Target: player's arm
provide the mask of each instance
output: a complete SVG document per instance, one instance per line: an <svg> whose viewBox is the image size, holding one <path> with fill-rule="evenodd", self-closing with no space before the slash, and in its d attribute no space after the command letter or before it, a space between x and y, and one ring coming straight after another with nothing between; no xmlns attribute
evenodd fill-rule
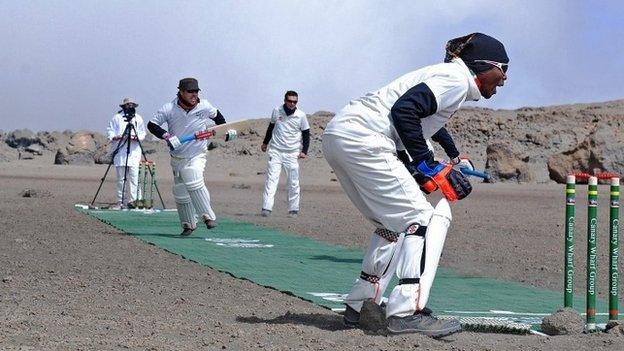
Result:
<svg viewBox="0 0 624 351"><path fill-rule="evenodd" d="M391 109L391 118L397 132L406 150L413 160L414 163L418 164L424 161L431 164L434 162L433 156L428 147L424 137L421 123L421 119L425 118L437 112L437 103L435 95L429 87L424 83L420 83L410 89L397 100Z"/></svg>
<svg viewBox="0 0 624 351"><path fill-rule="evenodd" d="M150 132L151 133L155 136L160 139L165 139L165 134L167 134L167 131L152 121L149 121L147 127Z"/></svg>
<svg viewBox="0 0 624 351"><path fill-rule="evenodd" d="M443 149L449 158L453 163L459 162L459 156L460 154L457 148L451 135L445 127L443 127L430 138L439 144Z"/></svg>
<svg viewBox="0 0 624 351"><path fill-rule="evenodd" d="M301 152L307 155L310 143L310 129L306 129L301 132L302 134L302 150Z"/></svg>
<svg viewBox="0 0 624 351"><path fill-rule="evenodd" d="M451 201L461 199L467 196L472 189L469 183L460 172L453 169L450 165L446 166L434 160L433 153L429 150L423 134L421 120L435 113L438 109L437 99L432 90L424 83L420 83L409 90L398 99L391 109L391 117L398 134L412 160L408 168L423 190L428 193L440 189L445 197Z"/></svg>

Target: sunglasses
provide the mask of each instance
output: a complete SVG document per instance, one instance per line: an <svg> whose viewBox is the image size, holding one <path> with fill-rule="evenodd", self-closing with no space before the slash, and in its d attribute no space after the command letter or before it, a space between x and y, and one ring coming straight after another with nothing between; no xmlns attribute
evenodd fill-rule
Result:
<svg viewBox="0 0 624 351"><path fill-rule="evenodd" d="M474 62L481 62L489 64L498 68L504 74L506 74L508 68L508 64L506 63L502 63L494 61L488 60L474 60Z"/></svg>
<svg viewBox="0 0 624 351"><path fill-rule="evenodd" d="M297 104L298 102L298 100L292 100L287 99L284 101L288 103Z"/></svg>
<svg viewBox="0 0 624 351"><path fill-rule="evenodd" d="M187 93L197 93L200 91L198 90L186 90Z"/></svg>

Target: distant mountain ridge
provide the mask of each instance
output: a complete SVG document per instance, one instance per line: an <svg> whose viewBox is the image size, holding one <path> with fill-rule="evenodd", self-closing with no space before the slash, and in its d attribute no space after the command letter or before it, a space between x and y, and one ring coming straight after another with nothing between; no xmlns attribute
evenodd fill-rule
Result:
<svg viewBox="0 0 624 351"><path fill-rule="evenodd" d="M485 169L491 173L495 181L534 182L564 181L567 174L576 170L589 173L609 171L620 174L624 173L624 99L606 102L542 107L526 107L514 110L495 110L484 108L463 108L453 116L447 127L453 136L461 153L471 158L479 169ZM45 152L56 152L55 162L59 164L82 164L107 163L109 143L102 134L88 131L41 132L35 133L26 129L5 133L0 130L0 162L32 158ZM216 137L211 144L211 152L239 157L264 157L259 148L268 126L268 118L249 120L239 125L239 140L228 144ZM322 130L333 116L332 112L320 111L308 116L312 137L309 154L313 158L322 158L321 143ZM163 142L149 138L143 143L147 152L168 152ZM435 155L441 158L445 156L438 146Z"/></svg>

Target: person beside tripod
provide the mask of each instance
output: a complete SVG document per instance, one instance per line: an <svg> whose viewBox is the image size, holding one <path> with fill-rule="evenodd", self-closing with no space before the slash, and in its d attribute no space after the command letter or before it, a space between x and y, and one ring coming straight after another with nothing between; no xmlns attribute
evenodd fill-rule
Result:
<svg viewBox="0 0 624 351"><path fill-rule="evenodd" d="M116 169L117 179L117 204L112 207L114 209L133 208L140 191L137 186L138 180L138 169L141 158L141 153L140 142L145 138L146 134L144 122L141 116L135 112L138 105L132 98L128 97L123 99L120 105L121 109L112 118L109 123L107 130L107 134L112 146L111 152L113 156L113 163ZM124 193L128 187L125 185L129 182L129 197Z"/></svg>

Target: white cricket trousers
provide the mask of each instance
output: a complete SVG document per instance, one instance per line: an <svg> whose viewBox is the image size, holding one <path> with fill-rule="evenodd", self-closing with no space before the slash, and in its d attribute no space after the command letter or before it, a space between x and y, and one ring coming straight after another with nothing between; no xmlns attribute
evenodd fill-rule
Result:
<svg viewBox="0 0 624 351"><path fill-rule="evenodd" d="M121 203L123 198L125 203L132 202L136 201L138 195L140 199L140 189L137 189L138 179L138 167L134 166L127 166L126 183L126 189L130 188L129 189L129 195L127 192L125 197L123 196L124 192L124 175L126 167L124 166L116 166L117 182L117 202Z"/></svg>
<svg viewBox="0 0 624 351"><path fill-rule="evenodd" d="M289 152L284 152L269 148L268 152L268 165L263 196L263 204L262 208L268 210L272 210L274 205L274 198L278 185L281 171L283 167L286 174L287 182L287 198L289 211L299 211L300 195L299 172L299 166L298 159L299 151Z"/></svg>
<svg viewBox="0 0 624 351"><path fill-rule="evenodd" d="M365 300L372 299L379 303L384 291L388 275L394 273L395 268L400 279L407 279L419 278L422 249L424 238L404 235L410 225L427 226L434 213L434 209L424 196L417 183L396 155L395 143L383 134L371 132L370 136L354 139L324 133L322 142L324 155L350 200L367 219L374 223L377 228L376 232L386 230L399 234L394 240L388 240L378 234L373 234L362 264L363 275L356 280L346 300L347 304L359 312ZM415 312L418 295L418 287L396 285L395 290L402 292L408 289L405 294L398 294L393 291L389 298L387 311L392 311L389 315L407 315ZM362 278L365 274L375 277L366 279Z"/></svg>

